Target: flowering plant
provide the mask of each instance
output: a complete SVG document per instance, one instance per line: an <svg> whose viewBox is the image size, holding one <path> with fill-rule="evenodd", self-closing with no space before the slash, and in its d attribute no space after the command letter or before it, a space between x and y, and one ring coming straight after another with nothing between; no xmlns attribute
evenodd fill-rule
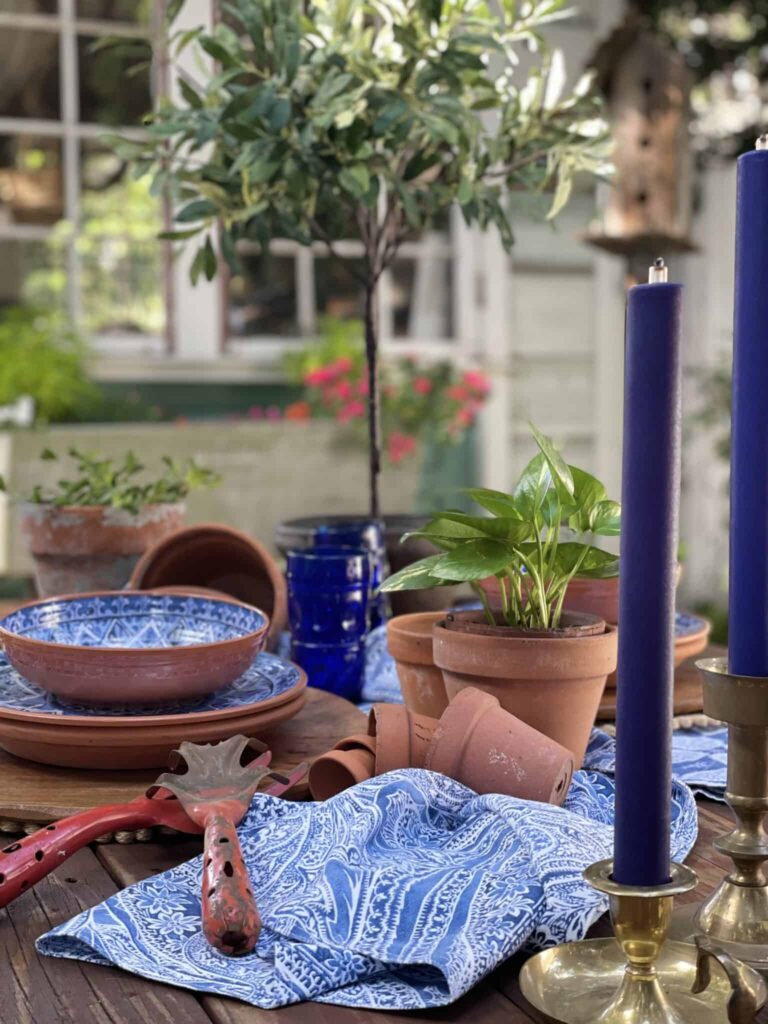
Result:
<svg viewBox="0 0 768 1024"><path fill-rule="evenodd" d="M489 381L478 369L459 370L447 361L425 364L409 356L382 366L382 426L387 457L390 462L397 463L414 454L423 440L428 438L439 443L457 443L475 420L490 390ZM353 321L342 322L328 321L325 326L324 340L288 357L289 373L306 388L303 399L295 404L306 416L331 417L356 429L365 425L368 382L362 340L362 325Z"/></svg>

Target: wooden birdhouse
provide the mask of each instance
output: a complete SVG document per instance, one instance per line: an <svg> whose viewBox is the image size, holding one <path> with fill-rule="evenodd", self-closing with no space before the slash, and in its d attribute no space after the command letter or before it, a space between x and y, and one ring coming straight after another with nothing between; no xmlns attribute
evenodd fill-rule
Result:
<svg viewBox="0 0 768 1024"><path fill-rule="evenodd" d="M588 231L587 241L601 248L631 258L694 249L689 236L691 213L691 161L688 130L691 77L681 56L649 29L639 16L631 14L599 47L591 62L597 73L597 85L605 97L615 145L613 155L615 173L601 220Z"/></svg>

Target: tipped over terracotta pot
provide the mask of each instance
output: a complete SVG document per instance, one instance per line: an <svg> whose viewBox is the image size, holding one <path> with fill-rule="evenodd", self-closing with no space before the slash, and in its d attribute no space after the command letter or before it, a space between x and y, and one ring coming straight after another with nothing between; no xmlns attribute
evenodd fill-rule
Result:
<svg viewBox="0 0 768 1024"><path fill-rule="evenodd" d="M433 648L435 663L442 669L448 695L451 700L464 688L474 687L495 696L503 708L574 753L576 768L581 766L607 677L617 666L617 632L615 627L586 616L562 615L563 629L558 631L531 631L488 625L479 612L466 612L447 617L434 625Z"/></svg>
<svg viewBox="0 0 768 1024"><path fill-rule="evenodd" d="M404 702L408 709L418 714L438 719L449 704L441 669L434 664L432 649L434 624L445 616L445 612L420 612L394 617L387 625L387 648L395 660Z"/></svg>
<svg viewBox="0 0 768 1024"><path fill-rule="evenodd" d="M403 705L381 703L373 706L369 717L368 734L376 737L376 775L405 767L423 767L428 747L438 723L436 719L416 714L410 711Z"/></svg>
<svg viewBox="0 0 768 1024"><path fill-rule="evenodd" d="M368 750L357 746L351 749L332 750L316 759L309 771L308 780L311 793L315 800L325 800L350 787L371 778L375 771L374 755Z"/></svg>
<svg viewBox="0 0 768 1024"><path fill-rule="evenodd" d="M129 585L131 589L150 590L167 587L182 588L186 585L220 592L263 610L270 618L268 646L273 648L280 634L287 626L287 586L280 567L264 546L245 533L221 524L201 524L176 531L162 540L144 554L132 573Z"/></svg>
<svg viewBox="0 0 768 1024"><path fill-rule="evenodd" d="M574 769L574 756L572 752L501 708L496 697L474 688L466 688L459 692L441 718L428 749L424 767L460 781L477 793L500 793L524 799L561 805L567 796Z"/></svg>

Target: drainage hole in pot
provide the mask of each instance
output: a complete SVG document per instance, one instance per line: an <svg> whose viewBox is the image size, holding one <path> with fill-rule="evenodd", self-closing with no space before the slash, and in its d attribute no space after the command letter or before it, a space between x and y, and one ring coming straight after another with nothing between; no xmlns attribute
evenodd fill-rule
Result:
<svg viewBox="0 0 768 1024"><path fill-rule="evenodd" d="M209 868L213 862L211 857L208 857L206 861L206 868Z"/></svg>
<svg viewBox="0 0 768 1024"><path fill-rule="evenodd" d="M43 851L38 849L35 853L34 856L36 861L38 862L42 861L44 857L44 853Z"/></svg>
<svg viewBox="0 0 768 1024"><path fill-rule="evenodd" d="M5 881L5 874L1 873L0 874L0 885L2 885Z"/></svg>
<svg viewBox="0 0 768 1024"><path fill-rule="evenodd" d="M20 888L23 890L26 889L29 885L29 880L23 880Z"/></svg>
<svg viewBox="0 0 768 1024"><path fill-rule="evenodd" d="M228 837L223 836L218 839L219 844L225 844L229 842L229 841Z"/></svg>
<svg viewBox="0 0 768 1024"><path fill-rule="evenodd" d="M76 878L72 877L68 877L64 879L66 880L65 881L70 884L76 884L78 880Z"/></svg>
<svg viewBox="0 0 768 1024"><path fill-rule="evenodd" d="M4 848L2 852L7 853L11 853L21 849L21 844L17 842L12 844L5 848Z"/></svg>
<svg viewBox="0 0 768 1024"><path fill-rule="evenodd" d="M214 894L216 890L215 891L215 886L209 889L207 893L207 898L210 899Z"/></svg>
<svg viewBox="0 0 768 1024"><path fill-rule="evenodd" d="M227 861L224 865L224 872L227 877L232 877L234 873L233 865L232 865L231 861Z"/></svg>
<svg viewBox="0 0 768 1024"><path fill-rule="evenodd" d="M49 831L54 831L56 828L57 827L53 824L46 826L46 830Z"/></svg>

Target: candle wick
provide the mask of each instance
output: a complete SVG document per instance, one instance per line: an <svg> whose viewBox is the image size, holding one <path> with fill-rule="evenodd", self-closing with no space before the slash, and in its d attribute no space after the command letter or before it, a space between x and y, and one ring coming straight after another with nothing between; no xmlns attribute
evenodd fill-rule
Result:
<svg viewBox="0 0 768 1024"><path fill-rule="evenodd" d="M649 268L648 279L648 283L666 283L668 280L668 269L663 258L659 257L654 260L653 265Z"/></svg>
<svg viewBox="0 0 768 1024"><path fill-rule="evenodd" d="M757 139L754 147L758 150L764 150L768 149L768 133L763 132Z"/></svg>

